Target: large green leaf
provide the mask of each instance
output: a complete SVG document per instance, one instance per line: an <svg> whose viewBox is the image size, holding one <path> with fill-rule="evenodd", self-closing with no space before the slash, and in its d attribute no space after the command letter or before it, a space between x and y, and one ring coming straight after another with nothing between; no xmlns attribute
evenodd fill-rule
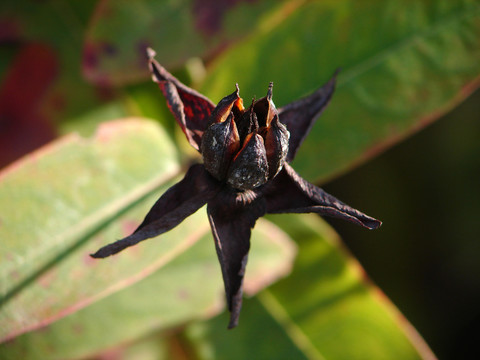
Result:
<svg viewBox="0 0 480 360"><path fill-rule="evenodd" d="M180 325L190 320L212 316L223 308L224 296L222 279L212 238L205 226L200 240L192 245L184 252L149 277L98 302L56 322L44 329L19 336L13 341L0 345L1 359L63 359L84 357L126 342L131 341L154 330L161 330ZM284 233L274 226L265 221L260 221L253 233L251 254L245 281L245 288L251 295L290 270L295 252L295 247ZM163 238L152 242L146 251L154 251L155 247L162 249L161 243L170 240ZM71 257L80 257L89 250L92 244L85 244ZM109 266L115 268L126 254L121 254ZM196 225L195 220L181 227L193 229ZM203 226L207 223L204 208L199 213L204 218ZM226 332L228 321L219 326ZM137 249L143 257L147 255L143 250ZM93 272L90 265L88 271Z"/></svg>
<svg viewBox="0 0 480 360"><path fill-rule="evenodd" d="M91 140L71 134L15 164L0 174L0 186L2 223L0 234L3 241L1 251L2 306L0 314L2 340L14 339L1 347L0 352L13 358L68 358L88 355L136 338L156 328L163 329L181 324L193 318L206 317L218 310L223 296L223 287L205 211L199 211L185 220L181 225L156 240L148 241L105 260L94 260L88 256L102 245L131 233L157 198L179 173L176 153L166 134L154 123L139 118L103 124ZM262 222L254 234L249 276L244 289L250 293L255 293L289 271L295 251L285 235L272 225ZM48 330L32 331L48 325ZM83 334L83 341L78 341L79 332ZM9 204L17 204L12 210Z"/></svg>
<svg viewBox="0 0 480 360"><path fill-rule="evenodd" d="M480 3L474 0L406 1L393 0L369 1L342 0L338 1L312 1L299 8L278 26L256 34L220 56L209 69L203 89L215 102L231 91L238 82L244 98L265 96L269 81L274 81L274 100L278 107L312 91L328 80L338 66L342 68L338 81L338 88L328 109L316 124L297 156L294 167L309 179L326 178L368 158L395 142L432 121L470 94L480 84Z"/></svg>
<svg viewBox="0 0 480 360"><path fill-rule="evenodd" d="M88 252L133 230L148 208L148 203L133 216L125 218L109 231L98 237L81 256L74 259L67 257L111 221L119 217L121 213L159 187L164 188L180 171L175 150L166 134L152 122L131 119L103 125L92 139L85 139L73 134L61 139L5 169L0 176L0 188L2 223L0 227L1 248L0 283L2 302L0 338L5 338L33 327L43 325L100 297L139 276L145 276L145 269L156 265L189 244L193 230L179 230L180 241L175 241L174 232L162 244L162 249L147 251L129 252L124 256L115 260L116 266L103 262L94 262L89 259Z"/></svg>
<svg viewBox="0 0 480 360"><path fill-rule="evenodd" d="M267 0L255 2L226 1L222 3L188 0L172 1L141 0L133 2L126 0L103 0L98 4L86 36L83 61L86 76L92 81L99 84L121 84L147 78L148 73L145 50L148 45L157 51L158 60L166 67L177 67L192 57L207 57L217 53L231 43L249 34L254 33L262 19L275 17L277 21L289 14L286 10L296 6L299 1L283 0Z"/></svg>
<svg viewBox="0 0 480 360"><path fill-rule="evenodd" d="M299 252L293 272L287 277L245 303L242 316L242 324L234 330L235 334L222 332L219 324L226 320L223 315L210 321L192 325L187 331L202 359L236 359L259 358L290 359L402 359L433 358L433 354L408 322L380 291L366 277L361 267L342 247L337 234L315 215L280 215L272 218L299 243Z"/></svg>

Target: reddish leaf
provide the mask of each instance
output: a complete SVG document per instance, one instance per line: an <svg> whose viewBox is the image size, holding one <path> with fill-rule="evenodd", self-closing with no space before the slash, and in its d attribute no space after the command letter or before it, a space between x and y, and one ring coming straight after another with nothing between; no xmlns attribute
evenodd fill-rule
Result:
<svg viewBox="0 0 480 360"><path fill-rule="evenodd" d="M51 48L43 44L34 43L24 46L14 60L0 88L0 126L2 130L0 134L0 168L19 157L48 142L55 137L55 132L48 120L41 112L42 101L56 77L58 70L57 57Z"/></svg>
<svg viewBox="0 0 480 360"><path fill-rule="evenodd" d="M223 1L209 0L194 0L193 9L193 15L195 19L195 24L196 28L207 36L212 36L221 31L225 14L229 9L241 2L252 3L256 2L256 0L227 0Z"/></svg>

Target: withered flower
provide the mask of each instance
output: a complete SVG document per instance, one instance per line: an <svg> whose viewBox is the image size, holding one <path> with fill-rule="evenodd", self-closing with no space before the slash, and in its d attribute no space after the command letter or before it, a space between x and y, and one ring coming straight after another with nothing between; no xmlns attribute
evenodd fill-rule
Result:
<svg viewBox="0 0 480 360"><path fill-rule="evenodd" d="M237 325L242 302L242 285L250 244L251 231L257 219L267 213L314 213L343 219L370 229L377 229L382 223L341 202L331 195L301 178L289 164L295 156L296 152L315 121L330 101L335 85L335 75L330 81L310 95L277 110L272 100L272 82L268 88L267 96L253 102L245 109L237 85L235 91L221 100L216 106L207 98L182 83L164 69L154 58L155 53L149 49L149 64L153 80L157 82L165 97L168 105L191 145L202 154L204 163L192 165L183 179L160 197L132 235L101 248L92 257L105 258L139 242L159 235L173 228L205 204L223 276L228 308L231 313L229 329Z"/></svg>

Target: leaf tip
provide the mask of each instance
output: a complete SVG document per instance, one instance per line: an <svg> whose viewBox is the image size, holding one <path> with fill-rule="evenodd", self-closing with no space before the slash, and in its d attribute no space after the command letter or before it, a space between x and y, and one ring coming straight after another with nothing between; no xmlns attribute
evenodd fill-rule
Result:
<svg viewBox="0 0 480 360"><path fill-rule="evenodd" d="M136 244L136 242L130 242L129 240L130 236L126 238L107 245L101 248L96 252L89 255L93 258L105 258L109 256L113 255L123 250L128 247Z"/></svg>
<svg viewBox="0 0 480 360"><path fill-rule="evenodd" d="M147 55L149 59L150 60L152 60L156 55L156 51L149 47L147 47L146 50Z"/></svg>
<svg viewBox="0 0 480 360"><path fill-rule="evenodd" d="M238 315L236 318L232 313L231 319L230 317L230 321L227 328L229 330L233 329L238 326Z"/></svg>
<svg viewBox="0 0 480 360"><path fill-rule="evenodd" d="M101 252L101 251L103 248L101 249L96 252L92 254L89 254L90 257L96 259L104 258L110 255L106 255Z"/></svg>

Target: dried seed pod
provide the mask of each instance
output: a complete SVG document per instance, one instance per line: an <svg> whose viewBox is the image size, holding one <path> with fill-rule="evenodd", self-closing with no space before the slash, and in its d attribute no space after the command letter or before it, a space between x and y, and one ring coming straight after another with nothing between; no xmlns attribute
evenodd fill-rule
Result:
<svg viewBox="0 0 480 360"><path fill-rule="evenodd" d="M227 178L227 183L235 189L244 190L253 189L263 184L267 181L268 167L268 163L263 138L255 132L248 135L242 148L235 157L229 168Z"/></svg>
<svg viewBox="0 0 480 360"><path fill-rule="evenodd" d="M237 327L242 301L242 289L250 245L250 236L257 219L267 213L313 213L340 218L370 229L378 228L382 223L350 207L326 192L301 178L288 164L318 115L329 102L334 88L334 79L313 94L280 109L278 114L272 101L272 87L271 83L266 97L254 103L246 112L237 91L225 98L215 108L211 101L178 81L153 59L154 53L149 50L149 62L154 79L163 91L170 109L193 147L202 151L206 163L192 165L183 179L164 193L153 206L137 229L129 236L102 248L90 256L97 258L105 258L147 239L160 235L172 229L206 203L208 216L224 281L227 306L231 314L228 328ZM217 182L210 174L222 179ZM244 146L238 152L241 142ZM289 130L279 120L279 116ZM229 176L224 178L225 170Z"/></svg>
<svg viewBox="0 0 480 360"><path fill-rule="evenodd" d="M222 99L212 112L208 127L204 133L201 146L205 167L216 179L225 181L237 190L251 190L263 184L277 175L282 168L288 152L289 138L289 133L284 125L280 123L277 110L272 100L273 83L270 83L266 96L258 101L252 100L251 106L245 110L243 106L243 101L239 96L239 88L236 84L236 91ZM239 150L242 143L243 147Z"/></svg>
<svg viewBox="0 0 480 360"><path fill-rule="evenodd" d="M241 141L243 142L247 135L255 131L259 128L257 117L254 111L254 107L255 99L252 99L252 103L250 107L246 110L243 113L240 117L236 117L237 128L240 136Z"/></svg>
<svg viewBox="0 0 480 360"><path fill-rule="evenodd" d="M239 95L239 88L237 83L236 85L236 90L232 94L228 95L221 100L212 112L209 122L209 124L217 123L225 121L231 112L234 105L241 108L243 111L243 102Z"/></svg>
<svg viewBox="0 0 480 360"><path fill-rule="evenodd" d="M289 149L288 145L290 134L287 129L279 120L277 115L275 115L270 125L266 130L263 136L265 140L265 146L268 163L269 172L268 175L268 179L272 179L282 168Z"/></svg>
<svg viewBox="0 0 480 360"><path fill-rule="evenodd" d="M201 144L201 150L204 161L204 165L209 173L219 180L224 180L231 161L234 157L240 147L240 138L235 123L233 114L230 114L225 121L211 124L204 133Z"/></svg>
<svg viewBox="0 0 480 360"><path fill-rule="evenodd" d="M270 82L268 91L267 96L260 99L254 104L254 112L256 113L260 127L269 127L271 122L276 115L278 115L278 112L274 104L272 99L273 89L273 84L274 83Z"/></svg>

